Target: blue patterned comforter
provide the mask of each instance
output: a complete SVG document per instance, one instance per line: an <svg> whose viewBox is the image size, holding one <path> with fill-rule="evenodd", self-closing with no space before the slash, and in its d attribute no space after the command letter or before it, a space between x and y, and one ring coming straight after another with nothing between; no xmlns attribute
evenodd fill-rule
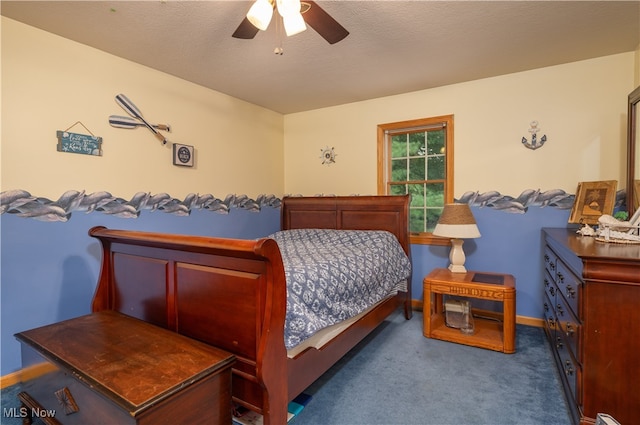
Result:
<svg viewBox="0 0 640 425"><path fill-rule="evenodd" d="M395 236L389 232L380 231L333 230L327 229L299 229L276 232L268 237L276 240L282 255L287 284L287 307L285 329L285 347L290 349L324 328L355 316L393 293L398 283L410 277L411 264Z"/></svg>

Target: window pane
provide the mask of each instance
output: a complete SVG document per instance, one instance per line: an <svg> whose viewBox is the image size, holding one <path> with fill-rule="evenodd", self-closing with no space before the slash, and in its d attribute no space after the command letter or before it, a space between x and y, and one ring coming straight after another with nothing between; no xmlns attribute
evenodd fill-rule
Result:
<svg viewBox="0 0 640 425"><path fill-rule="evenodd" d="M427 205L431 207L444 207L445 202L444 185L443 183L434 183L432 184L427 184L426 193Z"/></svg>
<svg viewBox="0 0 640 425"><path fill-rule="evenodd" d="M411 202L410 207L423 207L426 205L425 188L424 184L409 184L407 186L409 195L411 193Z"/></svg>
<svg viewBox="0 0 640 425"><path fill-rule="evenodd" d="M428 232L433 232L437 223L442 212L442 209L439 209L431 208L427 210L427 216L426 223L427 221L426 230Z"/></svg>
<svg viewBox="0 0 640 425"><path fill-rule="evenodd" d="M424 223L425 223L424 210L422 209L410 208L410 227L409 231L413 233L418 233L425 232L425 228Z"/></svg>
<svg viewBox="0 0 640 425"><path fill-rule="evenodd" d="M428 163L427 168L427 180L441 180L446 178L445 156L439 155L437 156L431 156L427 158Z"/></svg>
<svg viewBox="0 0 640 425"><path fill-rule="evenodd" d="M440 130L428 132L427 143L427 151L428 155L441 154L445 154L445 129Z"/></svg>
<svg viewBox="0 0 640 425"><path fill-rule="evenodd" d="M396 182L407 181L407 159L394 159L392 162L391 182Z"/></svg>
<svg viewBox="0 0 640 425"><path fill-rule="evenodd" d="M391 185L390 188L390 194L393 195L404 195L407 193L406 190L406 185Z"/></svg>
<svg viewBox="0 0 640 425"><path fill-rule="evenodd" d="M407 157L407 134L402 134L400 135L396 135L391 137L391 157L396 158Z"/></svg>
<svg viewBox="0 0 640 425"><path fill-rule="evenodd" d="M425 180L425 159L423 156L418 158L413 158L409 159L409 165L410 169L409 180L413 181L420 180Z"/></svg>
<svg viewBox="0 0 640 425"><path fill-rule="evenodd" d="M408 134L408 156L419 156L425 154L425 143L426 135L423 131L418 133L412 133Z"/></svg>

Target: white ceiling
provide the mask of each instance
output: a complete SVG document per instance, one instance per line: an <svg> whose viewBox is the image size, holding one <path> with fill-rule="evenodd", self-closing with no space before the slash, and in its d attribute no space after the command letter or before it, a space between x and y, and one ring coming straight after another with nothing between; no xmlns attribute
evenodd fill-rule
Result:
<svg viewBox="0 0 640 425"><path fill-rule="evenodd" d="M636 50L640 44L640 1L328 1L317 2L351 33L347 38L332 46L311 29L292 37L284 37L274 18L267 32L260 32L253 41L231 38L252 2L231 0L221 1L149 0L145 1L1 1L0 6L2 15L33 26L284 114L359 101ZM274 54L274 47L284 47L283 56Z"/></svg>

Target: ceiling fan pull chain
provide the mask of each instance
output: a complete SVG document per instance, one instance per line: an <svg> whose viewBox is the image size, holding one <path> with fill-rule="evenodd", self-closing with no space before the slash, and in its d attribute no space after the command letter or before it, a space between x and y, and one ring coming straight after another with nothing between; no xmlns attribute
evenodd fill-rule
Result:
<svg viewBox="0 0 640 425"><path fill-rule="evenodd" d="M274 49L274 54L282 56L284 52L283 45L283 38L284 40L283 33L282 20L283 18L278 15L276 19L275 20L275 29L276 41L277 45Z"/></svg>

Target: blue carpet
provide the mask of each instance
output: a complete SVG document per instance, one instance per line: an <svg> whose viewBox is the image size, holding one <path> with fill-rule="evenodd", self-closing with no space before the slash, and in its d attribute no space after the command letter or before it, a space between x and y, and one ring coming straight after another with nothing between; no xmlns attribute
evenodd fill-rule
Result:
<svg viewBox="0 0 640 425"><path fill-rule="evenodd" d="M350 424L421 425L471 424L476 425L567 425L571 423L552 355L542 328L517 325L517 352L510 355L492 351L424 338L422 334L422 314L417 312L409 322L398 311L329 371L306 390L313 398L291 423L295 425L346 425ZM5 409L18 406L16 396L20 386L14 386L2 390L2 415L0 423L8 425L21 424L20 418L5 418Z"/></svg>
<svg viewBox="0 0 640 425"><path fill-rule="evenodd" d="M438 425L453 424L522 425L533 424L556 425L572 424L561 387L560 378L555 368L551 351L542 328L517 325L516 335L517 352L510 355L463 345L424 338L422 334L422 314L417 312L409 322L398 312L310 387L305 391L314 397L294 421L295 425L326 424L431 424Z"/></svg>

